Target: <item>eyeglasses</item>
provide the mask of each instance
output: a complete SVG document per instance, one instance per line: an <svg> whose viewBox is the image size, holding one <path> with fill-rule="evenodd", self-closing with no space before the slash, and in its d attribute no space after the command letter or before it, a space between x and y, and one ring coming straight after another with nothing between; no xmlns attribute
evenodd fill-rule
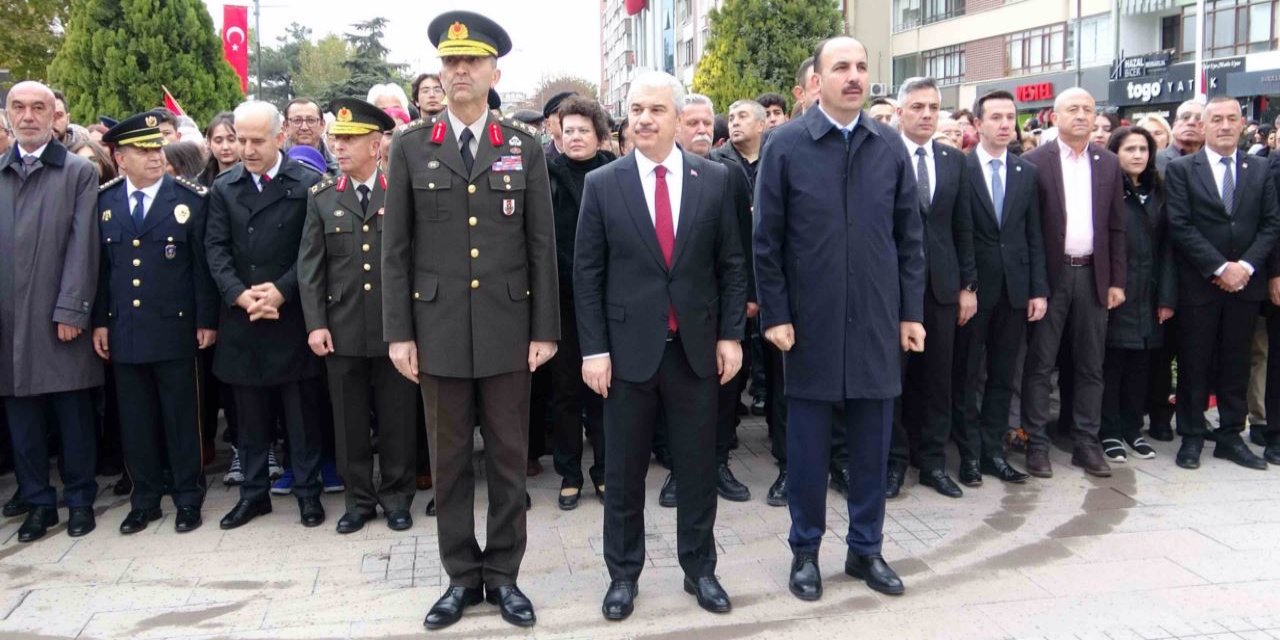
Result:
<svg viewBox="0 0 1280 640"><path fill-rule="evenodd" d="M312 117L294 117L287 120L293 127L301 127L305 125L309 127L315 127L322 121L320 118Z"/></svg>

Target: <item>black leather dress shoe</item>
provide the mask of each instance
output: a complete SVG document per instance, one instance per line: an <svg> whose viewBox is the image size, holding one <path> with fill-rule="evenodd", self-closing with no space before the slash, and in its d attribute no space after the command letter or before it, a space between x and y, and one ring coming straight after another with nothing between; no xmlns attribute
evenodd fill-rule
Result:
<svg viewBox="0 0 1280 640"><path fill-rule="evenodd" d="M300 519L302 524L307 527L317 527L325 521L325 512L321 503L319 497L307 497L305 498L299 498Z"/></svg>
<svg viewBox="0 0 1280 640"><path fill-rule="evenodd" d="M902 595L906 589L898 576L879 554L862 556L850 552L846 558L845 571L848 575L863 580L873 590L889 595Z"/></svg>
<svg viewBox="0 0 1280 640"><path fill-rule="evenodd" d="M923 486L927 486L932 488L940 494L946 497L953 498L959 498L963 496L963 492L957 484L941 468L929 471L921 471L919 477L919 484Z"/></svg>
<svg viewBox="0 0 1280 640"><path fill-rule="evenodd" d="M1258 470L1267 470L1267 461L1256 455L1241 439L1237 438L1232 442L1220 442L1215 445L1213 457L1228 460L1247 468Z"/></svg>
<svg viewBox="0 0 1280 640"><path fill-rule="evenodd" d="M483 588L468 588L460 586L450 586L442 596L430 609L424 620L426 628L434 630L447 627L455 623L460 619L465 608L479 604L484 600Z"/></svg>
<svg viewBox="0 0 1280 640"><path fill-rule="evenodd" d="M717 491L720 497L735 502L745 502L750 500L751 496L750 489L737 480L727 464L722 464L718 466L717 477Z"/></svg>
<svg viewBox="0 0 1280 640"><path fill-rule="evenodd" d="M695 595L699 606L712 613L728 613L731 609L731 603L729 597L720 584L715 576L708 576L692 579L686 576L684 580L684 589L687 593Z"/></svg>
<svg viewBox="0 0 1280 640"><path fill-rule="evenodd" d="M88 534L96 528L96 524L95 515L92 507L70 507L69 509L67 534L71 537L80 537Z"/></svg>
<svg viewBox="0 0 1280 640"><path fill-rule="evenodd" d="M1201 437L1188 436L1183 438L1179 449L1176 455L1175 462L1178 467L1186 469L1198 469L1200 465L1200 457L1202 452L1204 441Z"/></svg>
<svg viewBox="0 0 1280 640"><path fill-rule="evenodd" d="M668 508L674 508L677 504L677 495L676 484L673 473L669 473L660 491L659 498L659 502L660 506Z"/></svg>
<svg viewBox="0 0 1280 640"><path fill-rule="evenodd" d="M336 526L336 532L340 534L348 534L356 532L362 529L367 522L377 516L352 511L347 511L340 518Z"/></svg>
<svg viewBox="0 0 1280 640"><path fill-rule="evenodd" d="M163 516L160 507L148 509L132 509L126 516L119 528L120 533L126 535L137 533L146 529L149 523L158 520Z"/></svg>
<svg viewBox="0 0 1280 640"><path fill-rule="evenodd" d="M425 515L433 518L436 514L436 501L434 497L428 502L425 511Z"/></svg>
<svg viewBox="0 0 1280 640"><path fill-rule="evenodd" d="M888 467L885 489L885 495L886 499L893 499L899 496L905 479L905 474L906 470L904 466L894 463L890 463Z"/></svg>
<svg viewBox="0 0 1280 640"><path fill-rule="evenodd" d="M830 487L838 492L843 497L847 500L849 493L847 471L841 471L841 472L831 474L830 481Z"/></svg>
<svg viewBox="0 0 1280 640"><path fill-rule="evenodd" d="M112 490L114 495L121 496L132 494L133 484L129 476L125 474L115 483Z"/></svg>
<svg viewBox="0 0 1280 640"><path fill-rule="evenodd" d="M621 580L613 580L610 585L603 600L602 611L604 618L611 621L618 621L623 620L630 616L634 609L634 601L638 594L638 587L637 582Z"/></svg>
<svg viewBox="0 0 1280 640"><path fill-rule="evenodd" d="M1280 465L1280 444L1270 444L1272 445L1267 445L1264 451L1264 459L1270 464L1275 464Z"/></svg>
<svg viewBox="0 0 1280 640"><path fill-rule="evenodd" d="M558 505L561 510L569 511L576 509L579 503L581 495L581 487L567 486L562 485L558 499Z"/></svg>
<svg viewBox="0 0 1280 640"><path fill-rule="evenodd" d="M31 509L30 505L15 492L12 498L4 504L2 511L0 513L4 517L8 518L26 514Z"/></svg>
<svg viewBox="0 0 1280 640"><path fill-rule="evenodd" d="M980 487L983 483L979 460L973 459L971 460L962 460L959 466L958 473L959 482L966 486L971 487Z"/></svg>
<svg viewBox="0 0 1280 640"><path fill-rule="evenodd" d="M265 498L258 501L240 500L229 513L224 516L220 523L220 528L226 530L234 529L246 524L258 516L271 513L272 507L270 500Z"/></svg>
<svg viewBox="0 0 1280 640"><path fill-rule="evenodd" d="M388 528L395 531L402 531L410 529L413 524L411 513L408 509L390 511L386 513L386 519Z"/></svg>
<svg viewBox="0 0 1280 640"><path fill-rule="evenodd" d="M789 582L789 590L797 598L807 601L815 601L821 598L823 591L821 573L818 564L817 554L800 553L794 555L791 570Z"/></svg>
<svg viewBox="0 0 1280 640"><path fill-rule="evenodd" d="M1249 432L1249 441L1254 445L1263 447L1267 446L1268 432L1268 426L1264 424L1256 424L1250 425Z"/></svg>
<svg viewBox="0 0 1280 640"><path fill-rule="evenodd" d="M495 589L486 589L486 601L499 606L501 617L510 624L521 627L531 627L537 622L532 603L515 584L499 586Z"/></svg>
<svg viewBox="0 0 1280 640"><path fill-rule="evenodd" d="M1174 438L1174 432L1171 426L1167 424L1159 425L1152 424L1148 430L1148 435L1151 439L1166 442L1171 442Z"/></svg>
<svg viewBox="0 0 1280 640"><path fill-rule="evenodd" d="M995 458L982 461L980 465L980 470L982 474L991 475L1004 482L1011 483L1023 483L1028 479L1028 475L1019 471L1013 467L1004 458Z"/></svg>
<svg viewBox="0 0 1280 640"><path fill-rule="evenodd" d="M175 518L175 531L178 533L184 533L192 531L198 528L202 525L202 517L200 508L195 506L179 506Z"/></svg>
<svg viewBox="0 0 1280 640"><path fill-rule="evenodd" d="M18 532L18 541L23 542L30 542L42 538L47 532L48 528L58 524L59 518L56 508L50 507L35 506L30 508L25 519Z"/></svg>
<svg viewBox="0 0 1280 640"><path fill-rule="evenodd" d="M787 470L781 469L777 478L770 487L767 493L766 501L769 506L781 507L787 505Z"/></svg>

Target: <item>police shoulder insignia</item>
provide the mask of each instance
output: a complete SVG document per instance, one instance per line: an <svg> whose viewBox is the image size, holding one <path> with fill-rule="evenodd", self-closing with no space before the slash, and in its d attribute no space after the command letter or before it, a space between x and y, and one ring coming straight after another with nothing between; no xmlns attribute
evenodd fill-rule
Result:
<svg viewBox="0 0 1280 640"><path fill-rule="evenodd" d="M100 185L100 192L112 187L121 182L125 179L125 176L121 175L107 182Z"/></svg>
<svg viewBox="0 0 1280 640"><path fill-rule="evenodd" d="M198 195L203 196L207 194L208 192L207 188L199 184L182 177L176 177L175 182L184 187L194 192Z"/></svg>

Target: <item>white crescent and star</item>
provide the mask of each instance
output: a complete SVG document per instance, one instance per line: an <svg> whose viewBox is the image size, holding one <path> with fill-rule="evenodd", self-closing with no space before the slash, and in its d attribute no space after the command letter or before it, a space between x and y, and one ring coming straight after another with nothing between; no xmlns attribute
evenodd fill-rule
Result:
<svg viewBox="0 0 1280 640"><path fill-rule="evenodd" d="M224 34L224 41L231 45L232 51L238 51L240 44L243 44L246 40L246 36L244 30L237 26L234 26L227 29ZM240 43L232 43L231 35L238 33L240 37Z"/></svg>

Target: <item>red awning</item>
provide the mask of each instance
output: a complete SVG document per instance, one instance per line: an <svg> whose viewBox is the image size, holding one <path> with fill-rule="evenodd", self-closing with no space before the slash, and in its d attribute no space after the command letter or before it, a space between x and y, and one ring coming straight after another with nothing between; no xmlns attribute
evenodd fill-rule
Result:
<svg viewBox="0 0 1280 640"><path fill-rule="evenodd" d="M636 15L646 8L647 0L625 0L625 7L628 16Z"/></svg>

